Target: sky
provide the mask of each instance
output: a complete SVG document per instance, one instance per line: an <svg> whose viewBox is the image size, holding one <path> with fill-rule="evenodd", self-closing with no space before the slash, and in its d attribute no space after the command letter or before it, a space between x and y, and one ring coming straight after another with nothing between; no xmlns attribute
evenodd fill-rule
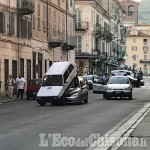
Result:
<svg viewBox="0 0 150 150"><path fill-rule="evenodd" d="M133 0L139 2L142 0Z"/></svg>

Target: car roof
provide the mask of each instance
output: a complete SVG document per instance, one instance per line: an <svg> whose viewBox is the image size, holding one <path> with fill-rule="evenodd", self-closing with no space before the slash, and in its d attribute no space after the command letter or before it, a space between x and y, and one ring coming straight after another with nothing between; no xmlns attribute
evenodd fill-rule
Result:
<svg viewBox="0 0 150 150"><path fill-rule="evenodd" d="M46 71L46 75L61 75L65 72L67 68L70 64L70 62L54 62L47 72Z"/></svg>

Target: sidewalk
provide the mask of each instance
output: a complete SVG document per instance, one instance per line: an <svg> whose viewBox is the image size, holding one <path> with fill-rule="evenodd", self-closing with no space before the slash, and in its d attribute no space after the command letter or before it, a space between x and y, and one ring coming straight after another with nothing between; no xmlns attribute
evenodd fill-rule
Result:
<svg viewBox="0 0 150 150"><path fill-rule="evenodd" d="M131 134L127 140L118 150L150 150L150 111L146 116L136 128Z"/></svg>
<svg viewBox="0 0 150 150"><path fill-rule="evenodd" d="M16 101L20 100L20 98L17 99L15 94L11 100L9 97L1 97L0 100L0 104L5 103ZM26 99L26 95L25 94L23 99Z"/></svg>

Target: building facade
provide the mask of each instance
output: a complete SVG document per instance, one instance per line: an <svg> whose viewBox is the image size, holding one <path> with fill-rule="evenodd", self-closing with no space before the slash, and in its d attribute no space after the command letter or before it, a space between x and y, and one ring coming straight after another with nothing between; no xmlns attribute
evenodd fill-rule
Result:
<svg viewBox="0 0 150 150"><path fill-rule="evenodd" d="M15 0L1 0L0 3L0 58L0 81L2 81L1 90L2 96L5 96L7 92L7 87L6 83L9 74L13 74L13 78L16 78L20 72L24 76L27 82L32 78L42 78L44 74L52 63L56 61L68 61L75 62L75 55L73 43L74 33L74 26L73 21L74 19L73 14L74 4L74 0L67 1L63 0Z"/></svg>
<svg viewBox="0 0 150 150"><path fill-rule="evenodd" d="M128 36L127 41L127 46L126 50L127 52L127 56L126 65L130 66L133 71L137 71L137 72L141 71L145 74L143 75L150 75L150 50L149 52L150 46L150 35L149 30L150 32L150 26L148 25L135 25L135 26L128 28L128 31L127 36Z"/></svg>
<svg viewBox="0 0 150 150"><path fill-rule="evenodd" d="M124 40L124 35L122 23L123 15L125 12L124 8L118 0L108 0L110 1L100 0L102 1L94 0L85 1L83 0L76 0L75 3L75 9L76 17L75 21L76 51L76 62L78 69L82 75L86 72L89 73L93 74L95 73L99 75L103 74L115 68L117 68L122 57L122 48Z"/></svg>
<svg viewBox="0 0 150 150"><path fill-rule="evenodd" d="M126 15L124 16L123 23L125 26L132 26L136 24L138 24L138 9L139 3L133 0L120 0L126 11Z"/></svg>

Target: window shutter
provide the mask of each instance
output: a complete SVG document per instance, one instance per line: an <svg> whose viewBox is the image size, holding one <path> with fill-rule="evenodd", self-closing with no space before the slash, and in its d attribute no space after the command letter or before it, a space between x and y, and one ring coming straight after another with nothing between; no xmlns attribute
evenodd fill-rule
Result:
<svg viewBox="0 0 150 150"><path fill-rule="evenodd" d="M22 36L23 38L27 38L27 21L26 20L22 20Z"/></svg>
<svg viewBox="0 0 150 150"><path fill-rule="evenodd" d="M28 38L30 39L32 36L32 23L30 22L28 22Z"/></svg>
<svg viewBox="0 0 150 150"><path fill-rule="evenodd" d="M10 26L11 31L10 32L12 36L14 33L14 15L12 13L11 17L11 21Z"/></svg>
<svg viewBox="0 0 150 150"><path fill-rule="evenodd" d="M5 13L4 12L0 12L0 33L5 33Z"/></svg>

